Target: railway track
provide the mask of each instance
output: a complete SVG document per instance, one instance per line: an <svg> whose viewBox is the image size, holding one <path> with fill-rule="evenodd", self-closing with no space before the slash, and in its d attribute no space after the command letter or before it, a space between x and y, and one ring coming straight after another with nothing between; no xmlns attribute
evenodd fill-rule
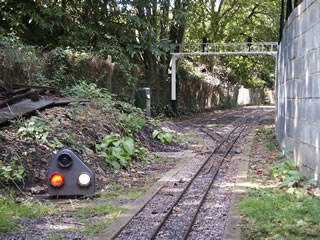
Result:
<svg viewBox="0 0 320 240"><path fill-rule="evenodd" d="M209 155L208 153L198 166L193 171L190 177L187 180L182 178L176 182L163 187L154 198L150 200L147 204L131 221L121 232L116 239L183 239L188 239L189 235L192 230L199 213L215 180L220 168L238 139L246 128L248 123L255 114L253 113L250 119L246 118L238 119L232 123L236 125L225 135L202 126L200 130L218 143ZM140 221L140 228L136 229L139 224ZM188 174L188 170L186 170L185 175ZM224 116L219 117L221 120ZM205 119L202 123L208 119Z"/></svg>

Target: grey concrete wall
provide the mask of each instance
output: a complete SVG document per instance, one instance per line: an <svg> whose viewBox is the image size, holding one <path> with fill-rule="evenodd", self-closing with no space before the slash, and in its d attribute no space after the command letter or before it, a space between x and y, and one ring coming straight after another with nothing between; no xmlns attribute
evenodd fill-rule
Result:
<svg viewBox="0 0 320 240"><path fill-rule="evenodd" d="M276 128L277 138L281 146L287 150L293 152L293 159L298 165L301 172L310 179L316 179L320 186L320 81L320 0L304 0L294 11L290 16L285 26L278 54L277 69L276 94L276 104L277 108L276 117Z"/></svg>

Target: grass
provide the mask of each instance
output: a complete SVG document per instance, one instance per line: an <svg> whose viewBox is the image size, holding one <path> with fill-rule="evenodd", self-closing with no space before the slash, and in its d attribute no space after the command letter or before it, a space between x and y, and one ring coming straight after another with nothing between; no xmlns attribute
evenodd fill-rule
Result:
<svg viewBox="0 0 320 240"><path fill-rule="evenodd" d="M146 185L142 186L125 187L120 184L110 184L108 189L107 190L107 191L102 194L102 198L106 200L134 200L142 196L146 191L146 190L150 188L151 184L149 180L148 179Z"/></svg>
<svg viewBox="0 0 320 240"><path fill-rule="evenodd" d="M271 151L275 150L278 146L278 143L274 134L274 132L272 128L272 126L266 126L258 133L260 133L259 135L261 136L264 141L264 143L265 147L269 149Z"/></svg>
<svg viewBox="0 0 320 240"><path fill-rule="evenodd" d="M53 234L50 239L51 240L65 240L65 238L61 236L54 234Z"/></svg>
<svg viewBox="0 0 320 240"><path fill-rule="evenodd" d="M93 236L107 228L113 221L114 219L119 217L126 209L125 207L113 206L112 205L108 203L97 205L84 207L78 210L75 214L78 218L86 219L98 216L104 216L103 220L97 220L99 221L93 220L84 220L85 228L84 233L89 236Z"/></svg>
<svg viewBox="0 0 320 240"><path fill-rule="evenodd" d="M300 192L301 194L290 193L284 190L275 189L269 189L267 190L254 190L250 192L249 197L240 203L239 206L240 211L247 216L247 220L246 224L243 224L243 230L249 239L303 239L320 238L320 200L311 197L306 194Z"/></svg>
<svg viewBox="0 0 320 240"><path fill-rule="evenodd" d="M120 212L114 212L114 213L109 215L107 219L102 220L93 222L92 223L88 222L86 222L86 225L85 234L89 236L93 236L101 232L107 228L113 221L113 220L117 218L121 215L122 211L118 211Z"/></svg>
<svg viewBox="0 0 320 240"><path fill-rule="evenodd" d="M320 200L313 196L310 196L306 190L315 185L310 182L303 182L304 178L297 168L295 164L285 159L280 160L283 156L283 150L281 153L276 143L273 131L273 127L268 126L258 131L255 140L256 145L254 145L253 151L265 151L265 156L269 156L266 162L259 159L251 158L251 165L255 165L260 163L260 167L267 167L269 171L268 175L262 175L258 172L251 174L250 181L259 180L259 187L248 190L245 199L240 202L238 206L240 211L243 215L241 225L242 239L320 239ZM268 165L261 165L262 162Z"/></svg>
<svg viewBox="0 0 320 240"><path fill-rule="evenodd" d="M125 211L127 209L123 207L113 206L112 205L108 203L104 203L104 204L86 206L76 211L75 216L82 218L87 218L95 216L99 216L103 215L112 214Z"/></svg>
<svg viewBox="0 0 320 240"><path fill-rule="evenodd" d="M75 212L75 216L81 219L84 224L85 228L83 233L89 236L93 236L100 232L104 230L117 218L125 211L128 209L121 206L115 206L107 202L108 203L99 204L95 205L85 206L79 209ZM122 183L110 184L108 187L107 191L102 193L101 200L105 201L120 200L133 200L138 198L144 194L146 190L150 187L151 183L150 179L146 178L146 185L142 186L125 187Z"/></svg>
<svg viewBox="0 0 320 240"><path fill-rule="evenodd" d="M0 199L0 231L1 233L10 231L18 227L18 224L12 219L17 218L25 218L29 217L31 218L42 217L46 215L55 213L55 205L45 205L40 202L36 202L24 204L17 204L11 194L7 196Z"/></svg>

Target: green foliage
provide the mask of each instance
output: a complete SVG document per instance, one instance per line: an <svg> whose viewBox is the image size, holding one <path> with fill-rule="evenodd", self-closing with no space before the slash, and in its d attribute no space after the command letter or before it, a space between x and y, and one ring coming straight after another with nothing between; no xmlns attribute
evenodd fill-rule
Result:
<svg viewBox="0 0 320 240"><path fill-rule="evenodd" d="M121 167L128 168L134 157L137 158L139 157L143 159L145 154L148 151L144 148L141 148L134 144L134 140L130 137L120 138L120 135L112 133L106 136L102 144L97 144L98 155L104 158L107 163L113 167L115 171L119 171Z"/></svg>
<svg viewBox="0 0 320 240"><path fill-rule="evenodd" d="M9 231L14 230L17 226L13 221L12 223L10 216L6 214L1 211L0 210L1 215L0 213L0 233L8 232Z"/></svg>
<svg viewBox="0 0 320 240"><path fill-rule="evenodd" d="M47 139L52 130L50 126L39 118L40 117L33 117L30 119L25 121L22 126L18 130L17 135L23 138L29 137L30 138L36 142L39 143L43 144L47 142Z"/></svg>
<svg viewBox="0 0 320 240"><path fill-rule="evenodd" d="M95 83L90 83L90 84L84 81L80 82L80 83L73 86L65 89L63 92L65 95L69 95L80 98L88 99L94 102L103 106L103 111L110 112L112 111L112 102L110 94L108 94L105 90L105 89L98 88Z"/></svg>
<svg viewBox="0 0 320 240"><path fill-rule="evenodd" d="M31 218L42 217L46 215L55 213L55 205L45 205L40 202L36 202L23 204L19 204L15 202L14 198L11 194L7 196L0 199L0 232L8 232L19 226L12 220L17 217L26 218L26 217Z"/></svg>
<svg viewBox="0 0 320 240"><path fill-rule="evenodd" d="M54 136L53 140L52 140L47 143L50 148L54 151L58 150L56 149L61 149L64 145L55 137Z"/></svg>
<svg viewBox="0 0 320 240"><path fill-rule="evenodd" d="M112 56L115 66L113 76L118 86L112 85L112 91L126 101L132 101L135 88L140 85L146 85L151 87L156 97L152 100L157 104L162 103L167 104L159 96L163 90L160 86L168 75L169 70L170 54L173 44L186 42L195 43L201 42L204 36L209 37L208 42L246 42L249 36L256 42L267 41L278 41L280 2L275 0L268 1L240 0L235 5L234 1L145 1L141 0L133 1L78 1L75 5L74 1L54 1L50 0L36 1L25 1L11 0L0 2L0 38L5 40L5 44L0 44L1 57L1 65L5 69L0 72L4 79L11 83L26 81L34 84L59 86L63 88L72 86L83 80L100 84L108 73L105 67L105 60L108 55ZM218 74L219 78L226 79L233 84L241 84L248 87L273 87L274 71L274 59L270 57L248 56L218 58L221 62L217 62L211 58L202 58L202 61L212 69L214 65L224 66L225 74ZM197 102L193 101L187 105L193 111L198 111ZM18 45L12 41L40 46L29 50L26 45ZM174 113L168 108L169 114ZM183 108L178 109L183 112Z"/></svg>
<svg viewBox="0 0 320 240"><path fill-rule="evenodd" d="M239 205L240 211L250 219L243 226L246 236L251 239L316 239L320 238L320 200L301 193L297 194L294 194L278 190L253 190L249 192L249 197L242 201Z"/></svg>
<svg viewBox="0 0 320 240"><path fill-rule="evenodd" d="M36 48L28 45L23 45L17 38L13 37L6 37L2 38L0 37L0 60L1 64L0 68L0 72L2 76L2 80L7 86L11 86L18 83L25 82L31 82L35 81L38 70L38 68L42 66L42 62L39 59L36 54Z"/></svg>
<svg viewBox="0 0 320 240"><path fill-rule="evenodd" d="M58 236L60 235L53 234L53 236L52 234L50 240L64 240L66 239L62 236Z"/></svg>
<svg viewBox="0 0 320 240"><path fill-rule="evenodd" d="M26 175L26 173L23 162L20 158L18 154L9 154L3 153L2 155L1 153L0 168L0 182L7 184L12 183L12 181L17 182L22 182Z"/></svg>
<svg viewBox="0 0 320 240"><path fill-rule="evenodd" d="M81 154L81 151L79 147L79 143L76 141L72 135L64 135L66 136L65 141L72 149L73 150L78 153Z"/></svg>
<svg viewBox="0 0 320 240"><path fill-rule="evenodd" d="M132 113L128 114L120 114L119 116L119 120L123 129L128 136L133 136L134 133L139 133L142 128L142 127L146 125L146 123L144 119L137 114L135 113Z"/></svg>
<svg viewBox="0 0 320 240"><path fill-rule="evenodd" d="M282 187L286 186L290 187L297 184L299 182L304 180L304 177L301 172L298 171L295 163L284 159L283 160L269 167L269 171L272 177L275 178L279 178L283 179L283 183L281 185Z"/></svg>
<svg viewBox="0 0 320 240"><path fill-rule="evenodd" d="M98 216L110 214L116 212L121 212L125 210L125 208L116 206L114 206L108 203L103 203L105 204L99 204L90 206L86 206L76 211L75 216L86 219L93 216Z"/></svg>
<svg viewBox="0 0 320 240"><path fill-rule="evenodd" d="M82 114L84 111L84 102L83 104L78 102L74 103L70 103L71 106L73 106L72 109L72 116L71 114L72 120L77 120L78 116Z"/></svg>
<svg viewBox="0 0 320 240"><path fill-rule="evenodd" d="M171 132L167 129L166 128L162 128L161 131L155 130L153 131L152 136L154 139L158 139L159 140L163 143L171 143L176 134Z"/></svg>
<svg viewBox="0 0 320 240"><path fill-rule="evenodd" d="M103 220L91 222L85 220L85 231L86 235L93 236L107 228L109 226L113 219L118 217L127 209L124 207L114 206L108 203L104 203L102 204L90 206L87 206L78 210L75 215L83 219L87 219L91 217L98 216L104 216L108 219L107 220Z"/></svg>
<svg viewBox="0 0 320 240"><path fill-rule="evenodd" d="M265 127L260 131L261 135L261 136L264 141L264 143L265 147L272 151L275 150L278 145L278 143L272 129L273 128Z"/></svg>
<svg viewBox="0 0 320 240"><path fill-rule="evenodd" d="M107 191L103 193L103 199L110 200L131 200L136 199L143 195L145 192L150 186L150 184L148 184L144 186L137 186L127 187L123 186L120 184L112 184L108 185Z"/></svg>

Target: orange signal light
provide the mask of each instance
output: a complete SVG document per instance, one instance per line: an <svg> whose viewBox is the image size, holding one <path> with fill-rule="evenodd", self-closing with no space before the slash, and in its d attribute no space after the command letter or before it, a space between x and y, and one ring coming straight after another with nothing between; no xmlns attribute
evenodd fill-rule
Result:
<svg viewBox="0 0 320 240"><path fill-rule="evenodd" d="M60 173L55 173L51 176L50 181L51 185L55 187L59 187L63 185L64 181L63 175L59 174Z"/></svg>

